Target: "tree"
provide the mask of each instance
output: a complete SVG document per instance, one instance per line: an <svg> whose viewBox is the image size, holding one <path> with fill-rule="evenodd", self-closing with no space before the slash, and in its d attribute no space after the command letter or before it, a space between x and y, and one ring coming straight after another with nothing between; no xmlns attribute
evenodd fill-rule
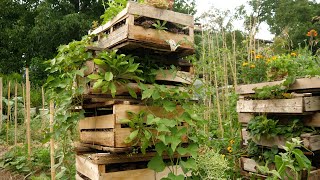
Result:
<svg viewBox="0 0 320 180"><path fill-rule="evenodd" d="M62 44L66 44L73 40L80 40L83 35L86 35L91 26L92 22L99 19L104 10L101 0L62 0L58 1L54 0L25 0L21 1L9 0L2 0L0 3L0 51L0 73L6 74L15 72L22 73L24 67L27 66L36 71L31 71L32 82L45 79L46 75L44 66L41 62L53 58L56 52L56 48Z"/></svg>
<svg viewBox="0 0 320 180"><path fill-rule="evenodd" d="M260 10L259 11L258 18L262 21L267 22L270 27L270 31L276 35L280 35L284 33L284 32L288 34L292 42L293 48L298 48L299 43L303 43L304 40L307 39L306 34L310 29L314 28L320 30L318 26L312 24L312 18L320 14L320 4L314 1L302 0L256 0L251 2L250 6Z"/></svg>

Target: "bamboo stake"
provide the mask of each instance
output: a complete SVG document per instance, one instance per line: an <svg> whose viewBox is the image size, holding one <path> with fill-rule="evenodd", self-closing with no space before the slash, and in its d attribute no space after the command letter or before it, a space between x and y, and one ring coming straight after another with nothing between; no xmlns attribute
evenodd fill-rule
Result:
<svg viewBox="0 0 320 180"><path fill-rule="evenodd" d="M0 133L2 130L2 126L3 112L3 107L2 104L3 106L2 101L3 101L2 98L3 92L3 88L2 77L0 77Z"/></svg>
<svg viewBox="0 0 320 180"><path fill-rule="evenodd" d="M44 88L42 85L42 116L41 114L42 121L42 125L44 125L45 121L45 116L44 112L45 106L45 97L44 92Z"/></svg>
<svg viewBox="0 0 320 180"><path fill-rule="evenodd" d="M9 124L11 111L10 102L10 93L11 83L9 80L8 87L8 97L7 101L8 99L7 110L7 137L6 135L7 141L8 146L9 144Z"/></svg>
<svg viewBox="0 0 320 180"><path fill-rule="evenodd" d="M23 106L24 112L24 122L26 125L26 104L25 91L25 86L26 85L22 84L23 96L23 102L24 108Z"/></svg>
<svg viewBox="0 0 320 180"><path fill-rule="evenodd" d="M55 180L55 169L54 165L55 167L54 152L54 141L53 134L52 136L51 134L50 145L50 151L51 167L51 179L54 180ZM54 104L52 100L50 102L50 133L52 134L53 132L54 113Z"/></svg>
<svg viewBox="0 0 320 180"><path fill-rule="evenodd" d="M29 74L29 70L30 69L26 68L26 118L27 134L27 138L28 154L28 158L30 161L31 153L31 140L30 123L31 119L30 114L30 87Z"/></svg>
<svg viewBox="0 0 320 180"><path fill-rule="evenodd" d="M18 104L17 97L18 89L18 85L16 81L15 86L15 107L14 111L15 121L15 142L14 140L15 147L17 144L17 120L18 116L17 112Z"/></svg>

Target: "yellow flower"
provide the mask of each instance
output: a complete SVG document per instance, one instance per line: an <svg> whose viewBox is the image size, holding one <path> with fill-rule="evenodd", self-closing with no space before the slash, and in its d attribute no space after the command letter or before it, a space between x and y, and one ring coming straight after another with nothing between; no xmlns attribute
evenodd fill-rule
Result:
<svg viewBox="0 0 320 180"><path fill-rule="evenodd" d="M292 96L290 93L282 93L282 96L289 99L293 97Z"/></svg>
<svg viewBox="0 0 320 180"><path fill-rule="evenodd" d="M222 158L225 158L225 155L223 153Z"/></svg>
<svg viewBox="0 0 320 180"><path fill-rule="evenodd" d="M229 142L230 144L234 144L236 142L234 140L230 140Z"/></svg>
<svg viewBox="0 0 320 180"><path fill-rule="evenodd" d="M250 64L246 62L245 62L241 65L244 67Z"/></svg>
<svg viewBox="0 0 320 180"><path fill-rule="evenodd" d="M251 53L254 54L256 52L253 50L251 50Z"/></svg>
<svg viewBox="0 0 320 180"><path fill-rule="evenodd" d="M295 56L293 57L297 56L297 53L293 52L292 51L291 56Z"/></svg>
<svg viewBox="0 0 320 180"><path fill-rule="evenodd" d="M254 58L258 59L262 59L263 57L263 56L259 54Z"/></svg>
<svg viewBox="0 0 320 180"><path fill-rule="evenodd" d="M272 59L272 60L276 60L277 58L277 56L273 56Z"/></svg>
<svg viewBox="0 0 320 180"><path fill-rule="evenodd" d="M256 67L253 63L250 67L251 68L255 68Z"/></svg>
<svg viewBox="0 0 320 180"><path fill-rule="evenodd" d="M229 153L232 153L232 147L229 146L227 149Z"/></svg>

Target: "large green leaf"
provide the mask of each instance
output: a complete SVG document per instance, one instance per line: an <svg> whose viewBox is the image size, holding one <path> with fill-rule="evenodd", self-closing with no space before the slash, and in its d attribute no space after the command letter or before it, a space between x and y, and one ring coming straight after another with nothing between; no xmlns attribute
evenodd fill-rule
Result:
<svg viewBox="0 0 320 180"><path fill-rule="evenodd" d="M163 104L164 109L168 112L172 112L176 109L177 105L171 101L164 101Z"/></svg>
<svg viewBox="0 0 320 180"><path fill-rule="evenodd" d="M142 100L146 99L151 97L154 91L154 88L150 88L148 89L143 91L142 96Z"/></svg>
<svg viewBox="0 0 320 180"><path fill-rule="evenodd" d="M96 81L93 86L93 89L97 89L101 87L102 85L103 87L103 81L104 80L100 79Z"/></svg>
<svg viewBox="0 0 320 180"><path fill-rule="evenodd" d="M134 130L134 131L130 133L129 138L132 140L134 140L137 136L139 132L139 130Z"/></svg>
<svg viewBox="0 0 320 180"><path fill-rule="evenodd" d="M160 157L163 153L167 148L167 146L162 142L160 142L156 144L155 147L156 150Z"/></svg>
<svg viewBox="0 0 320 180"><path fill-rule="evenodd" d="M113 80L113 76L114 77L112 72L106 72L105 75L105 79L106 81L110 81Z"/></svg>
<svg viewBox="0 0 320 180"><path fill-rule="evenodd" d="M114 82L111 82L109 87L113 98L114 96L115 98L116 92L117 90Z"/></svg>
<svg viewBox="0 0 320 180"><path fill-rule="evenodd" d="M91 74L87 77L90 79L95 80L102 79L100 75L96 74Z"/></svg>
<svg viewBox="0 0 320 180"><path fill-rule="evenodd" d="M301 168L305 168L309 170L310 170L311 166L311 162L303 153L300 149L295 149L291 152L295 155L295 159L299 162L298 163Z"/></svg>
<svg viewBox="0 0 320 180"><path fill-rule="evenodd" d="M150 160L148 164L148 168L153 170L157 172L162 172L165 168L166 166L164 162L163 161L162 157L157 154L155 155L157 156L155 156Z"/></svg>
<svg viewBox="0 0 320 180"><path fill-rule="evenodd" d="M190 169L188 170L193 169L195 169L197 165L195 159L191 158L190 158L186 161L182 161L184 160L180 161L181 166L186 169Z"/></svg>

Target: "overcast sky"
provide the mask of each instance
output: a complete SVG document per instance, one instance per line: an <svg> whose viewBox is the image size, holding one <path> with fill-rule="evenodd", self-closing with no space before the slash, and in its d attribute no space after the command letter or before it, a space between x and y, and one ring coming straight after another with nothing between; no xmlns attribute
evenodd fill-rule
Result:
<svg viewBox="0 0 320 180"><path fill-rule="evenodd" d="M239 6L247 3L247 0L196 0L198 13L197 15L201 14L201 13L206 11L212 7L222 10L234 10ZM270 40L275 36L271 34L268 29L269 28L267 24L266 23L262 23L260 26L260 29L258 35L257 33L257 38L265 39ZM242 29L242 23L238 22L234 24L234 25L236 29ZM320 0L316 0L316 2L320 2Z"/></svg>

